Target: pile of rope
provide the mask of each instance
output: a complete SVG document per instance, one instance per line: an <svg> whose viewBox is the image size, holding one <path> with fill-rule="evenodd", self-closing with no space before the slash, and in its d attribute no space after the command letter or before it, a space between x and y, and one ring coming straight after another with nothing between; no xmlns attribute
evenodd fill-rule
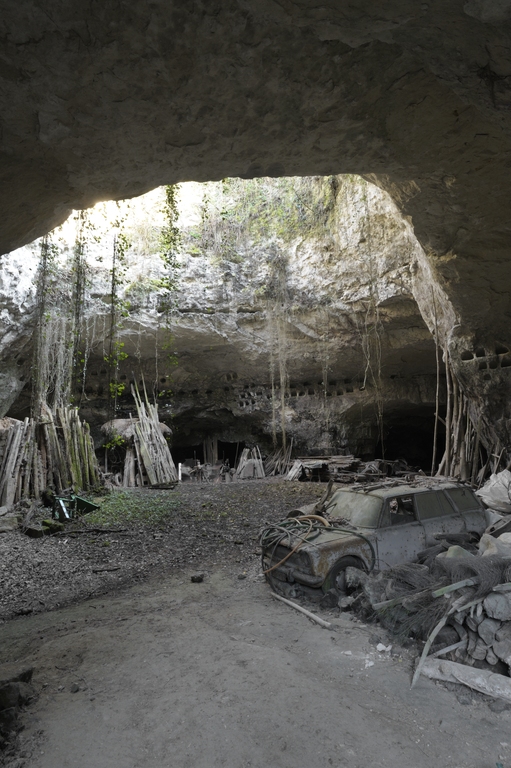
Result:
<svg viewBox="0 0 511 768"><path fill-rule="evenodd" d="M326 528L331 527L326 519L316 515L308 515L295 518L288 518L276 524L264 528L260 534L260 542L263 554L263 573L268 574L285 563L299 548L303 543L312 541ZM269 555L271 563L274 559L278 546L284 546L290 550L286 556L269 568L264 569L264 560Z"/></svg>
<svg viewBox="0 0 511 768"><path fill-rule="evenodd" d="M310 514L300 516L295 518L291 517L280 522L266 527L261 531L260 538L262 553L263 573L268 574L281 566L304 544L314 544L314 540L326 530L330 533L337 533L341 535L348 534L363 540L368 546L371 553L371 562L369 570L373 569L376 561L376 553L373 545L368 537L351 528L344 528L348 521L340 520L331 521L320 515ZM265 568L265 562L268 557L273 563L278 546L284 546L290 550L279 562L273 564L270 568Z"/></svg>

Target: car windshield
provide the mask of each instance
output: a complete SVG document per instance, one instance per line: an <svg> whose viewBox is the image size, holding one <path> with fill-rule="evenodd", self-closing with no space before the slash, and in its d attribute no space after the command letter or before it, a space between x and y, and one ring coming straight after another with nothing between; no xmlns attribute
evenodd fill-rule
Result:
<svg viewBox="0 0 511 768"><path fill-rule="evenodd" d="M329 517L335 519L342 519L347 521L352 525L357 527L372 528L377 528L382 506L382 499L375 496L347 491L341 490L337 490L333 495L326 507L326 511Z"/></svg>

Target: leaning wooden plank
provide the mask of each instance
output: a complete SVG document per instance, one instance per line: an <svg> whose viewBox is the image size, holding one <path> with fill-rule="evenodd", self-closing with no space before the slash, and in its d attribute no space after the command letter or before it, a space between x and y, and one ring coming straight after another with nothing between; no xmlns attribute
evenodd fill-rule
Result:
<svg viewBox="0 0 511 768"><path fill-rule="evenodd" d="M96 455L94 450L94 446L90 431L90 427L88 423L84 422L85 439L87 448L87 454L89 465L89 476L92 488L93 487L99 484L99 467Z"/></svg>
<svg viewBox="0 0 511 768"><path fill-rule="evenodd" d="M429 590L423 590L416 592L411 592L392 599L374 603L371 607L375 610L379 610L391 608L399 605L408 600L411 601L415 600L430 594Z"/></svg>
<svg viewBox="0 0 511 768"><path fill-rule="evenodd" d="M67 463L63 458L60 443L58 438L56 425L50 409L46 406L44 417L47 427L47 432L49 439L49 445L52 455L52 462L54 469L54 480L57 492L62 490L71 486L71 480Z"/></svg>
<svg viewBox="0 0 511 768"><path fill-rule="evenodd" d="M328 629L332 627L331 623L322 619L306 609L295 603L277 594L272 592L270 593L272 597L288 605L298 611L302 613L315 622L321 626Z"/></svg>
<svg viewBox="0 0 511 768"><path fill-rule="evenodd" d="M5 505L9 506L13 504L15 500L19 500L21 489L21 474L22 464L27 448L28 418L26 418L20 430L17 453L14 464L7 478L7 485L5 493Z"/></svg>
<svg viewBox="0 0 511 768"><path fill-rule="evenodd" d="M468 578L461 581L446 586L433 591L432 596L436 598L457 590L467 586L477 585L479 582L479 578Z"/></svg>
<svg viewBox="0 0 511 768"><path fill-rule="evenodd" d="M7 433L7 436L3 455L2 462L0 468L0 478L4 479L5 475L5 471L9 458L11 445L17 433L18 425L15 423Z"/></svg>
<svg viewBox="0 0 511 768"><path fill-rule="evenodd" d="M451 615L456 612L465 610L483 601L485 597L480 597L467 603L463 604L465 597L462 596L453 602L445 614L434 628L427 639L412 680L411 687L414 687L421 673L434 640L439 632L444 626Z"/></svg>
<svg viewBox="0 0 511 768"><path fill-rule="evenodd" d="M458 649L459 648L467 646L467 638L459 641L449 646L443 648L430 655L428 658L436 658Z"/></svg>
<svg viewBox="0 0 511 768"><path fill-rule="evenodd" d="M11 497L12 493L11 487L12 485L12 476L18 454L23 425L21 423L15 425L12 430L12 437L8 444L8 448L5 455L5 460L2 467L2 473L0 476L0 505L8 505L7 499Z"/></svg>
<svg viewBox="0 0 511 768"><path fill-rule="evenodd" d="M158 482L147 445L144 439L143 431L137 423L136 429L138 434L140 453L145 471L151 484Z"/></svg>
<svg viewBox="0 0 511 768"><path fill-rule="evenodd" d="M30 497L30 493L32 482L33 459L35 448L35 425L31 418L29 424L29 429L27 437L28 439L28 444L26 454L26 458L23 475L23 484L22 493L23 497Z"/></svg>
<svg viewBox="0 0 511 768"><path fill-rule="evenodd" d="M292 480L296 479L299 475L302 469L302 463L300 459L296 459L294 463L288 473L285 479L288 480Z"/></svg>
<svg viewBox="0 0 511 768"><path fill-rule="evenodd" d="M411 688L413 688L418 680L426 662L426 658L436 636L445 625L449 616L449 612L447 612L440 620L429 635L418 663L415 670L414 675L412 679Z"/></svg>
<svg viewBox="0 0 511 768"><path fill-rule="evenodd" d="M422 674L431 679L463 684L482 693L511 703L511 678L486 670L479 669L455 662L436 659L430 657L425 662L422 668Z"/></svg>

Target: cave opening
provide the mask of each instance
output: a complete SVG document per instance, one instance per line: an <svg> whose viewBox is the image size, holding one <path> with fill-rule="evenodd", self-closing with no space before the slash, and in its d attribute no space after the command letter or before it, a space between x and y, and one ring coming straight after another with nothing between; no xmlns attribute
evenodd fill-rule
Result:
<svg viewBox="0 0 511 768"><path fill-rule="evenodd" d="M176 465L179 463L186 464L193 467L197 462L204 463L204 450L203 443L196 443L198 444L185 446L177 444L172 444L172 455Z"/></svg>
<svg viewBox="0 0 511 768"><path fill-rule="evenodd" d="M377 441L376 404L382 403L385 458L402 457L427 471L430 467L436 375L435 345L414 293L411 267L422 259L422 248L388 194L357 175L265 178L188 184L157 189L137 200L115 204L115 225L109 226L109 202L91 211L85 236L81 213L82 294L79 319L81 334L76 353L82 366L74 372L73 397L96 437L107 418L128 419L134 413L131 383L157 400L160 421L173 428L172 452L175 463L228 461L233 466L245 444L257 443L267 456L275 446L294 444L294 455L323 455L352 452L367 461L384 453ZM76 274L66 259L76 246L70 222L56 236L47 280L59 305L56 320L69 310L69 329L78 320L61 291ZM172 259L162 258L161 237L173 221ZM22 401L28 406L30 395L27 389L11 406L12 415L19 414ZM175 203L170 220L161 215L161 206L170 199ZM18 373L30 366L30 355L17 356ZM240 437L240 444L230 440L209 442L213 434ZM393 404L411 399L420 405L398 411ZM67 247L59 251L58 238L66 233ZM120 236L126 236L125 252L117 250ZM50 316L53 307L44 305L40 316ZM66 335L54 333L55 345Z"/></svg>
<svg viewBox="0 0 511 768"><path fill-rule="evenodd" d="M435 409L433 405L403 405L386 413L384 417L384 440L383 451L381 439L376 443L374 454L374 458L403 459L412 467L420 469L429 474L431 472L435 421ZM437 449L437 461L445 443L445 426L442 413L438 422Z"/></svg>
<svg viewBox="0 0 511 768"><path fill-rule="evenodd" d="M198 460L202 465L205 461L204 441L193 445L184 445L178 442L172 444L172 454L176 464L180 463L195 464ZM239 456L246 445L244 441L233 442L217 440L217 461L223 463L228 460L230 467L234 467Z"/></svg>

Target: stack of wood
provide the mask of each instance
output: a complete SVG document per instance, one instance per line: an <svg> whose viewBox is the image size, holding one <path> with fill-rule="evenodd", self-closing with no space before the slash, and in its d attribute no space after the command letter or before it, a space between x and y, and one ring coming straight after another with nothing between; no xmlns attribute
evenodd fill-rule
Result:
<svg viewBox="0 0 511 768"><path fill-rule="evenodd" d="M132 391L135 401L139 420L135 428L134 445L142 484L161 485L177 482L177 471L167 442L160 427L157 405L149 403L147 395L143 403L137 388L132 386ZM144 483L144 472L148 482Z"/></svg>
<svg viewBox="0 0 511 768"><path fill-rule="evenodd" d="M67 489L87 491L97 486L100 481L99 470L88 424L81 421L76 408L58 408L55 415L45 405L41 412L40 422L27 418L23 421L3 418L0 422L0 506L9 506L23 498L39 498L46 488L53 488L57 494Z"/></svg>
<svg viewBox="0 0 511 768"><path fill-rule="evenodd" d="M159 421L157 406L149 403L147 399L143 402L136 387L132 389L137 409L137 418L111 420L102 426L102 431L109 437L120 437L126 442L126 450L123 475L119 475L118 484L127 487L163 487L174 484L177 480L177 471L165 435L171 435L172 431L169 427Z"/></svg>
<svg viewBox="0 0 511 768"><path fill-rule="evenodd" d="M305 478L310 479L314 476L320 476L322 480L332 480L342 482L354 482L362 464L361 460L352 455L342 456L333 456L300 457L296 458L286 478L288 480L304 479Z"/></svg>
<svg viewBox="0 0 511 768"><path fill-rule="evenodd" d="M239 479L248 479L250 478L261 479L265 477L265 471L259 447L257 445L251 449L247 448L243 449L236 470L235 476Z"/></svg>
<svg viewBox="0 0 511 768"><path fill-rule="evenodd" d="M293 439L286 448L282 447L278 449L264 460L264 470L266 476L284 475L288 472L291 462L291 457L293 445Z"/></svg>

